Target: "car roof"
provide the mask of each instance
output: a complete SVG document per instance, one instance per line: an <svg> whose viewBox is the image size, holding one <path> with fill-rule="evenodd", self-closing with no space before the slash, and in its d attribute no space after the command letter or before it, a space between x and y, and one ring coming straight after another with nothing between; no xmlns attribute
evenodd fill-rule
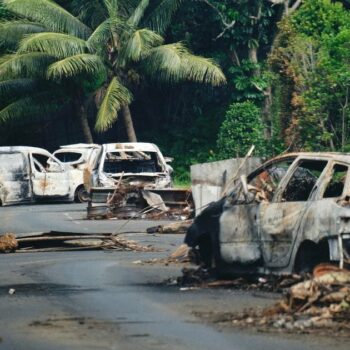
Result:
<svg viewBox="0 0 350 350"><path fill-rule="evenodd" d="M73 144L60 146L60 149L81 149L96 148L100 148L101 146L97 144L89 143L76 143L78 144Z"/></svg>
<svg viewBox="0 0 350 350"><path fill-rule="evenodd" d="M0 152L27 152L25 153L34 152L43 152L50 153L45 149L37 147L25 146L2 146L4 147L0 147Z"/></svg>
<svg viewBox="0 0 350 350"><path fill-rule="evenodd" d="M105 147L105 148L107 152L118 151L131 151L152 152L160 152L158 147L155 144L151 143L138 142L136 143L111 143L102 145Z"/></svg>
<svg viewBox="0 0 350 350"><path fill-rule="evenodd" d="M350 153L332 152L291 152L293 153L289 153L283 154L269 160L269 162L285 158L295 158L297 157L302 158L313 159L317 160L318 159L322 159L333 160L343 162L350 163Z"/></svg>

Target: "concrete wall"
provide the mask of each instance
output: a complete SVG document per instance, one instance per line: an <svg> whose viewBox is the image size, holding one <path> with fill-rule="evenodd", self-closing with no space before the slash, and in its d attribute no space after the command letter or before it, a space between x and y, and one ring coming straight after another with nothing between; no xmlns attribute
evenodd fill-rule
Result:
<svg viewBox="0 0 350 350"><path fill-rule="evenodd" d="M215 162L198 164L191 166L191 173L192 191L196 209L196 215L198 215L205 206L211 202L216 201L220 198L224 187L236 173L244 158L237 158L235 159L231 159ZM248 158L238 175L246 174L247 175L262 163L260 158Z"/></svg>

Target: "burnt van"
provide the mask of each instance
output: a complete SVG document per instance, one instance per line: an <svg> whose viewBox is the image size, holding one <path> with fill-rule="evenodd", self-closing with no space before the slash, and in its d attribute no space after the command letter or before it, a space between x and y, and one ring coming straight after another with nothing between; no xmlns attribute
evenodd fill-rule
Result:
<svg viewBox="0 0 350 350"><path fill-rule="evenodd" d="M34 202L38 200L43 199L62 201L73 201L74 197L74 190L71 189L69 175L60 161L50 153L44 149L40 148L23 146L15 146L13 147L0 147L0 205L4 206L14 204Z"/></svg>

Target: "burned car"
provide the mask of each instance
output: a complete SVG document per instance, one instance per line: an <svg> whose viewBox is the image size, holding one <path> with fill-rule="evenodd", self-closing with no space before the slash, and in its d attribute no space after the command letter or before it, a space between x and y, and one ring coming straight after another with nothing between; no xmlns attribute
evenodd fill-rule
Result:
<svg viewBox="0 0 350 350"><path fill-rule="evenodd" d="M59 200L72 201L74 193L70 185L69 175L60 161L47 151L41 148L22 146L16 146L14 147L0 147L0 205L6 205L37 201L41 199Z"/></svg>
<svg viewBox="0 0 350 350"><path fill-rule="evenodd" d="M201 263L206 267L215 267L218 273L243 272L270 273L288 273L309 271L320 262L335 262L341 265L350 260L350 155L338 153L295 153L280 156L265 163L247 176L242 176L227 196L211 204L198 215L186 234L185 241L190 247L198 250Z"/></svg>
<svg viewBox="0 0 350 350"><path fill-rule="evenodd" d="M157 146L151 143L113 143L111 144L104 144L95 168L93 170L91 178L91 183L92 187L113 187L121 177L132 185L138 185L149 188L165 188L171 186L171 176L172 168L168 164Z"/></svg>
<svg viewBox="0 0 350 350"><path fill-rule="evenodd" d="M102 149L91 176L90 193L91 199L88 206L88 218L105 217L132 218L138 216L140 212L149 207L159 211L163 213L176 206L179 210L188 206L191 201L191 196L187 189L175 189L171 188L172 181L171 179L172 167L167 163L173 160L170 158L164 158L158 147L151 143L117 143L102 145Z"/></svg>
<svg viewBox="0 0 350 350"><path fill-rule="evenodd" d="M97 160L101 150L101 146L96 144L75 144L62 146L52 154L61 161L65 165L66 169L70 174L71 185L74 189L74 197L76 202L85 202L89 200L89 194L85 184L89 184L89 178L91 171Z"/></svg>

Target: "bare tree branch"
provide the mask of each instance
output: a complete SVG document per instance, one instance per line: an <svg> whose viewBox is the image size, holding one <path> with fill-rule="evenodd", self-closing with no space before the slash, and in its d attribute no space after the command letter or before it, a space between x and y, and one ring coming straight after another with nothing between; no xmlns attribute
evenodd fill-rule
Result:
<svg viewBox="0 0 350 350"><path fill-rule="evenodd" d="M208 0L197 0L204 3L211 8L217 13L220 18L222 25L223 23L224 29L214 40L216 40L222 37L226 32L226 31L230 29L235 25L236 21L234 19L232 22L228 22L226 18L222 12Z"/></svg>

